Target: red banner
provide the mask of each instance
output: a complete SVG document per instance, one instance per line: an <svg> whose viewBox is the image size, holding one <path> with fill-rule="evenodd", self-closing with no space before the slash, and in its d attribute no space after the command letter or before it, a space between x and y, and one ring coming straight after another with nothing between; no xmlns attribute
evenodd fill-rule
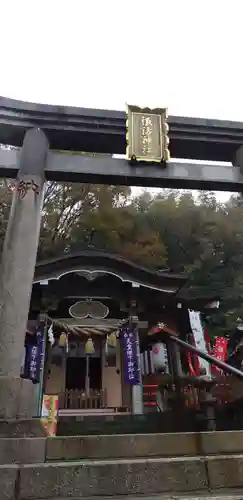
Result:
<svg viewBox="0 0 243 500"><path fill-rule="evenodd" d="M214 350L214 356L217 360L221 361L225 361L225 360L227 356L227 351L228 339L220 337L217 337L216 340ZM217 375L222 373L222 370L216 366L214 364L212 367L212 372Z"/></svg>

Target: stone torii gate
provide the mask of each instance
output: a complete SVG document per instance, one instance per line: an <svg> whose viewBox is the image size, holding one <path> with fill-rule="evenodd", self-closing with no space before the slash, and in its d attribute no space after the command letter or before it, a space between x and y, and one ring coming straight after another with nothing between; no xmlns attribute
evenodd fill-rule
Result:
<svg viewBox="0 0 243 500"><path fill-rule="evenodd" d="M37 105L0 98L0 142L15 147L0 149L0 177L17 178L1 261L0 290L0 418L11 419L33 417L33 383L20 378L20 372L38 244L45 180L101 183L155 187L167 187L240 191L243 183L242 165L243 124L176 117L168 117L171 155L176 158L225 161L233 162L232 167L193 163L167 162L167 118L164 110L142 110L130 107L130 120L128 124L128 137L130 149L128 159L114 158L113 154L125 154L126 140L126 114L119 112Z"/></svg>

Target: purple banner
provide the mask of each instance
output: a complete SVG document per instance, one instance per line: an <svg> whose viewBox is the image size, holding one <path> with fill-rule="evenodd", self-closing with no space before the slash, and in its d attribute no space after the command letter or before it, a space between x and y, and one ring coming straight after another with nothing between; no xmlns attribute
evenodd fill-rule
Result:
<svg viewBox="0 0 243 500"><path fill-rule="evenodd" d="M42 332L41 331L37 331L36 336L37 343L34 347L33 345L30 356L29 374L29 378L35 383L39 383L40 381L40 376L43 363L44 345L44 336Z"/></svg>
<svg viewBox="0 0 243 500"><path fill-rule="evenodd" d="M39 350L38 345L28 345L27 348L28 352L29 372L29 379L37 383L39 378L38 373L40 371L39 366L40 368L40 361Z"/></svg>
<svg viewBox="0 0 243 500"><path fill-rule="evenodd" d="M37 331L35 338L36 344L27 344L25 348L26 350L25 361L21 371L22 371L22 377L30 379L34 383L39 383L40 379L41 369L43 368L44 354L44 336L41 331Z"/></svg>
<svg viewBox="0 0 243 500"><path fill-rule="evenodd" d="M123 348L124 354L123 358L124 366L123 365L125 383L132 385L140 385L140 376L138 367L137 346L136 340L137 340L137 331L129 327L121 329L120 334L120 338Z"/></svg>

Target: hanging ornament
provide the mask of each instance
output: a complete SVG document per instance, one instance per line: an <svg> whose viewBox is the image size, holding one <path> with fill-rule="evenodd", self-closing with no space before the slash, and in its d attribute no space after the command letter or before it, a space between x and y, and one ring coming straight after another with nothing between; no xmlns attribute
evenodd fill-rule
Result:
<svg viewBox="0 0 243 500"><path fill-rule="evenodd" d="M115 348L117 344L117 339L116 334L117 333L114 332L110 333L107 337L107 345L110 347Z"/></svg>
<svg viewBox="0 0 243 500"><path fill-rule="evenodd" d="M52 347L54 345L55 341L53 331L53 324L52 322L48 330L48 340Z"/></svg>
<svg viewBox="0 0 243 500"><path fill-rule="evenodd" d="M88 354L92 354L96 351L95 350L94 344L91 337L89 337L85 344L85 353Z"/></svg>
<svg viewBox="0 0 243 500"><path fill-rule="evenodd" d="M59 339L59 347L65 347L67 344L67 337L66 333L62 332Z"/></svg>

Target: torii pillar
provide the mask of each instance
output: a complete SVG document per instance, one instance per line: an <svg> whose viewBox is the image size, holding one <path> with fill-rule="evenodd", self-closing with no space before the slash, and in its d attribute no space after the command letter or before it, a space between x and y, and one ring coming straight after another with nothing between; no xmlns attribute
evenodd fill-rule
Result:
<svg viewBox="0 0 243 500"><path fill-rule="evenodd" d="M19 158L19 168L3 250L1 258L0 273L0 419L18 419L34 417L34 387L31 381L20 378L21 363L23 358L25 337L37 254L44 191L45 169L48 151L48 141L43 131L39 129L30 129L25 135L22 149Z"/></svg>

